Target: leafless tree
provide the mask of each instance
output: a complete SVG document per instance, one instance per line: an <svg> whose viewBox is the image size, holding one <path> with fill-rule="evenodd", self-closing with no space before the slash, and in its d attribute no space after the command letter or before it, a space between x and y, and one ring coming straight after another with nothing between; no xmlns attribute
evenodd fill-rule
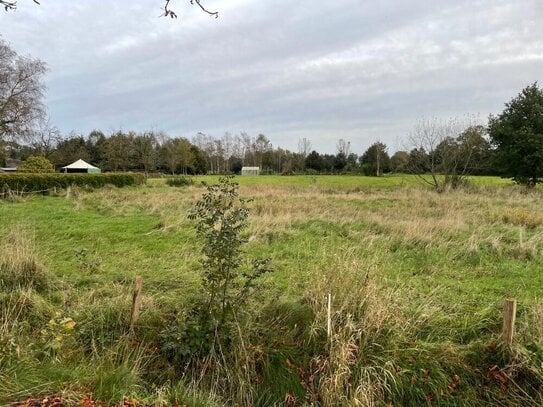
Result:
<svg viewBox="0 0 543 407"><path fill-rule="evenodd" d="M245 132L241 132L240 136L242 145L242 150L243 156L242 161L244 166L251 166L255 165L255 140Z"/></svg>
<svg viewBox="0 0 543 407"><path fill-rule="evenodd" d="M336 146L338 155L339 154L343 154L345 158L348 157L351 151L351 146L350 141L346 141L343 139L339 139L337 144Z"/></svg>
<svg viewBox="0 0 543 407"><path fill-rule="evenodd" d="M468 117L462 119L454 118L443 120L435 118L420 120L415 126L414 130L409 136L409 146L412 150L409 166L409 170L418 175L421 180L438 190L442 190L445 186L456 187L463 183L472 165L473 152L476 146L472 144L471 138L461 137L467 130L476 127L476 118Z"/></svg>
<svg viewBox="0 0 543 407"><path fill-rule="evenodd" d="M27 138L31 130L45 115L45 110L42 100L44 96L45 87L43 83L43 76L46 71L46 64L38 59L20 56L5 42L0 39L0 139L10 138L17 139Z"/></svg>
<svg viewBox="0 0 543 407"><path fill-rule="evenodd" d="M298 149L299 157L300 159L298 164L301 169L305 170L305 161L306 157L310 154L312 146L311 141L308 139L304 137L304 138L298 140Z"/></svg>
<svg viewBox="0 0 543 407"><path fill-rule="evenodd" d="M51 124L50 118L48 118L39 122L37 127L29 132L29 140L31 144L40 154L49 159L57 144L61 139L61 134L59 129Z"/></svg>
<svg viewBox="0 0 543 407"><path fill-rule="evenodd" d="M306 138L303 138L298 140L298 153L305 159L310 152L312 147L311 141Z"/></svg>

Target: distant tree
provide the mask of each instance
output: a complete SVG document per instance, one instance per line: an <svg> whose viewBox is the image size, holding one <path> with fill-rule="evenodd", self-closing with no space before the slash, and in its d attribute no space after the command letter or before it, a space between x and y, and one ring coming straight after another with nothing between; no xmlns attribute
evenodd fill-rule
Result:
<svg viewBox="0 0 543 407"><path fill-rule="evenodd" d="M134 155L132 142L134 137L133 133L126 134L121 131L119 131L107 138L104 148L104 158L105 168L109 170L116 171L122 170L125 171L129 169L132 162L132 158Z"/></svg>
<svg viewBox="0 0 543 407"><path fill-rule="evenodd" d="M185 138L177 139L176 148L175 152L178 160L178 164L183 174L187 174L188 169L193 165L194 161L194 157L193 152L191 148L191 143Z"/></svg>
<svg viewBox="0 0 543 407"><path fill-rule="evenodd" d="M523 89L518 95L505 105L505 110L497 116L490 116L488 129L491 140L496 148L496 160L502 170L502 176L511 177L515 182L532 187L540 183L543 176L543 91L536 82Z"/></svg>
<svg viewBox="0 0 543 407"><path fill-rule="evenodd" d="M319 172L323 170L325 165L324 164L323 159L320 155L319 153L314 150L309 153L305 159L305 168L307 169L311 169L316 171Z"/></svg>
<svg viewBox="0 0 543 407"><path fill-rule="evenodd" d="M342 172L345 168L347 165L347 156L342 152L338 152L335 157L334 159L333 168L336 172Z"/></svg>
<svg viewBox="0 0 543 407"><path fill-rule="evenodd" d="M36 154L49 158L51 157L57 145L61 140L61 135L60 130L56 127L51 125L49 117L48 119L40 121L37 125L37 127L29 131L28 138L29 144Z"/></svg>
<svg viewBox="0 0 543 407"><path fill-rule="evenodd" d="M304 137L304 138L298 140L298 165L301 171L305 170L306 166L306 162L305 161L307 157L310 153L312 148L312 145L310 140Z"/></svg>
<svg viewBox="0 0 543 407"><path fill-rule="evenodd" d="M269 139L263 134L259 134L256 139L254 144L255 146L254 151L255 149L255 157L256 165L263 169L263 161L265 154L270 152L272 149L272 145Z"/></svg>
<svg viewBox="0 0 543 407"><path fill-rule="evenodd" d="M0 166L3 167L6 165L7 153L5 143L0 140Z"/></svg>
<svg viewBox="0 0 543 407"><path fill-rule="evenodd" d="M134 137L132 144L133 144L133 150L135 154L136 162L139 168L143 168L146 176L156 168L158 156L157 151L157 140L153 132L148 132Z"/></svg>
<svg viewBox="0 0 543 407"><path fill-rule="evenodd" d="M350 141L346 141L343 139L339 139L337 144L336 145L336 150L338 154L342 154L346 157L350 156L351 150L351 145Z"/></svg>
<svg viewBox="0 0 543 407"><path fill-rule="evenodd" d="M191 145L190 149L193 158L192 165L190 168L190 172L193 174L207 174L207 158L205 153L201 149L194 145Z"/></svg>
<svg viewBox="0 0 543 407"><path fill-rule="evenodd" d="M390 158L387 152L387 146L381 142L377 142L372 144L360 158L362 169L365 175L381 176L384 172L390 172Z"/></svg>
<svg viewBox="0 0 543 407"><path fill-rule="evenodd" d="M55 150L50 155L51 160L57 168L70 164L79 159L90 161L90 155L87 149L86 142L82 136L76 135L71 135L69 138L61 140L57 145Z"/></svg>
<svg viewBox="0 0 543 407"><path fill-rule="evenodd" d="M347 157L347 163L345 169L348 172L352 173L356 173L360 170L359 169L358 163L359 159L358 155L354 153L350 153Z"/></svg>
<svg viewBox="0 0 543 407"><path fill-rule="evenodd" d="M160 161L161 165L166 167L172 175L175 175L177 168L179 164L179 159L177 153L177 139L170 139L162 143L160 150Z"/></svg>
<svg viewBox="0 0 543 407"><path fill-rule="evenodd" d="M311 151L312 145L310 140L306 138L303 138L298 140L298 152L304 159L309 155Z"/></svg>
<svg viewBox="0 0 543 407"><path fill-rule="evenodd" d="M241 159L237 157L233 156L232 155L229 159L229 171L234 174L240 174L243 166L243 163Z"/></svg>
<svg viewBox="0 0 543 407"><path fill-rule="evenodd" d="M17 167L17 171L21 172L30 173L50 173L54 172L54 167L52 163L46 158L42 156L29 156L27 160L22 163Z"/></svg>
<svg viewBox="0 0 543 407"><path fill-rule="evenodd" d="M343 139L339 139L336 145L336 150L337 152L334 163L334 170L338 172L344 171L347 166L348 162L347 161L348 157L351 153L349 152L351 147L350 142L346 141Z"/></svg>
<svg viewBox="0 0 543 407"><path fill-rule="evenodd" d="M410 154L408 152L404 151L397 151L391 158L391 171L395 173L403 173L407 172Z"/></svg>
<svg viewBox="0 0 543 407"><path fill-rule="evenodd" d="M409 172L417 174L421 180L438 190L442 190L446 187L455 188L465 183L465 178L469 174L474 162L474 153L480 140L472 134L476 128L481 128L473 124L473 119L467 118L462 120L455 118L440 120L436 118L419 120L409 138L412 147L411 156L408 162L408 168Z"/></svg>
<svg viewBox="0 0 543 407"><path fill-rule="evenodd" d="M105 158L104 156L105 152L105 146L107 142L104 133L98 130L92 130L87 137L86 144L87 150L89 154L90 162L97 164L102 165Z"/></svg>
<svg viewBox="0 0 543 407"><path fill-rule="evenodd" d="M466 168L468 173L474 175L490 174L494 171L492 167L493 151L490 143L486 134L486 128L480 124L475 126L471 126L464 130L457 139L460 149L460 154L464 159L466 163Z"/></svg>
<svg viewBox="0 0 543 407"><path fill-rule="evenodd" d="M5 42L0 39L0 140L11 138L16 140L26 138L39 120L43 119L45 115L43 100L45 87L43 83L43 77L46 71L46 64L38 59L20 56Z"/></svg>
<svg viewBox="0 0 543 407"><path fill-rule="evenodd" d="M323 154L321 155L323 167L322 170L324 172L332 172L335 170L336 160L336 155L330 154Z"/></svg>
<svg viewBox="0 0 543 407"><path fill-rule="evenodd" d="M409 157L407 163L407 168L409 173L420 175L427 173L429 170L429 162L430 160L427 153L423 147L419 148L413 148L409 153Z"/></svg>

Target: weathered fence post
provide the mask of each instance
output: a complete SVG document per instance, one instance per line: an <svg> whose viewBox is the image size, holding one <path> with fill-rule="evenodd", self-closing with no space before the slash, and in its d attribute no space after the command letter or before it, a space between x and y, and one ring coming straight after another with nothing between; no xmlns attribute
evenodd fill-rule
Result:
<svg viewBox="0 0 543 407"><path fill-rule="evenodd" d="M502 339L506 344L511 345L513 338L515 329L516 311L516 306L517 304L515 299L506 299L504 303L503 314L503 318Z"/></svg>
<svg viewBox="0 0 543 407"><path fill-rule="evenodd" d="M134 289L133 294L131 314L130 321L130 331L134 331L134 326L137 321L139 317L140 310L141 304L141 294L143 279L141 276L136 276L134 284Z"/></svg>
<svg viewBox="0 0 543 407"><path fill-rule="evenodd" d="M332 330L331 327L331 304L332 298L331 293L328 294L327 313L327 333L328 339L331 339Z"/></svg>

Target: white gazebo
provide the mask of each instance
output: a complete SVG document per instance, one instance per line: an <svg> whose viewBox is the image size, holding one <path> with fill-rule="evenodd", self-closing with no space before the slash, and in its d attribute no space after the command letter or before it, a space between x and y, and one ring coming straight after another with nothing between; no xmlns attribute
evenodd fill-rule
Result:
<svg viewBox="0 0 543 407"><path fill-rule="evenodd" d="M66 173L101 173L101 172L100 168L94 166L88 163L81 159L80 159L75 162L62 168L62 170Z"/></svg>

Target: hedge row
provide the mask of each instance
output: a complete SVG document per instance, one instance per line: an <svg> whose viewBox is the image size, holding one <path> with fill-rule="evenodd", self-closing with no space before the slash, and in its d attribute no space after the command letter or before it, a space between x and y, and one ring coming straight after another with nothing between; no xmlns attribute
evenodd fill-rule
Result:
<svg viewBox="0 0 543 407"><path fill-rule="evenodd" d="M14 191L21 192L45 192L57 188L66 188L70 186L75 186L95 188L103 187L109 185L120 187L132 185L139 185L144 183L145 179L142 174L126 173L86 174L43 173L39 174L18 173L16 174L0 174L0 192Z"/></svg>

